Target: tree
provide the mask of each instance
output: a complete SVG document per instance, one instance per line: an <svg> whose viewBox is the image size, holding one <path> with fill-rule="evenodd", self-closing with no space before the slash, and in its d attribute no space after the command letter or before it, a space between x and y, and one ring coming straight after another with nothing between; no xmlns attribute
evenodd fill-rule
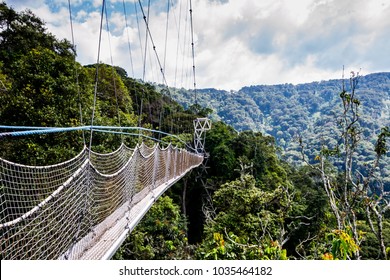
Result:
<svg viewBox="0 0 390 280"><path fill-rule="evenodd" d="M0 35L0 62L5 81L2 80L2 86L4 90L0 92L0 118L3 125L44 126L48 127L61 126L80 126L80 118L79 103L88 104L90 98L87 78L80 65L74 61L74 53L71 45L67 40L60 41L46 31L43 21L38 18L29 11L18 13L4 3L0 3L0 24L1 28ZM82 147L82 140L81 133L71 132L66 135L61 134L33 136L15 141L11 139L4 139L2 147L1 155L10 160L30 164L48 164L60 161L71 157L78 153ZM84 86L79 87L76 82L75 71L77 67L80 74L79 81ZM82 94L78 96L78 88Z"/></svg>
<svg viewBox="0 0 390 280"><path fill-rule="evenodd" d="M373 233L377 236L381 254L379 258L386 259L387 255L383 234L383 215L390 207L390 193L384 189L383 181L381 180L379 169L381 159L387 154L386 139L389 135L389 131L387 127L383 128L378 137L375 147L376 157L373 161L366 164L367 171L363 172L359 170L356 162L356 154L362 138L362 132L359 124L360 118L360 101L356 95L356 91L360 76L358 73L351 72L350 83L350 88L348 92L343 82L342 92L339 94L342 102L342 111L337 121L340 130L340 138L336 145L332 147L324 141L320 154L315 157L320 162L317 166L309 163L304 152L304 146L302 138L299 139L302 150L303 159L307 164L320 173L324 189L327 195L329 203L337 223L337 230L341 235L351 233L353 242L356 246L353 251L348 251L347 258L360 258L359 246L363 240L362 232L359 229L359 216L366 212L365 219L367 219ZM341 173L329 162L338 163L341 167ZM375 226L370 215L375 215L376 219Z"/></svg>
<svg viewBox="0 0 390 280"><path fill-rule="evenodd" d="M381 158L386 155L387 151L388 151L386 138L390 138L390 131L389 127L383 127L378 137L375 146L376 158L370 168L368 176L363 176L362 173L358 173L357 181L359 182L354 185L360 187L362 191L362 195L365 201L367 218L371 230L377 238L380 250L380 257L386 259L388 255L389 248L386 248L384 234L383 221L386 213L390 208L390 190L385 190L383 182L378 171ZM372 214L375 218L375 225L372 219ZM361 187L359 184L362 180Z"/></svg>
<svg viewBox="0 0 390 280"><path fill-rule="evenodd" d="M18 61L20 56L22 56L27 53L32 49L39 47L50 49L60 56L73 57L75 51L68 40L57 40L54 35L47 32L43 21L35 15L29 10L19 13L8 7L6 3L2 2L0 6L0 57L6 67L7 71L11 73L13 69L12 64Z"/></svg>
<svg viewBox="0 0 390 280"><path fill-rule="evenodd" d="M327 197L320 181L318 172L307 166L303 166L298 168L291 168L285 167L288 174L287 176L294 186L294 198L296 202L295 206L292 212L285 220L289 223L294 223L302 226L296 228L291 234L290 238L286 244L285 248L287 249L290 258L305 259L321 259L327 251L330 244L326 241L326 237L330 230L333 228L334 224L328 204Z"/></svg>
<svg viewBox="0 0 390 280"><path fill-rule="evenodd" d="M211 109L206 107L202 107L202 106L196 103L188 107L187 112L192 114L194 115L198 115L200 117L206 117L212 113L214 111Z"/></svg>
<svg viewBox="0 0 390 280"><path fill-rule="evenodd" d="M197 251L197 257L203 259L287 259L286 250L282 249L286 236L284 219L291 210L291 202L285 187L281 186L273 191L264 191L257 187L254 177L250 175L243 175L241 178L224 184L214 193L213 198L214 205L217 210L216 216L205 225L205 237Z"/></svg>

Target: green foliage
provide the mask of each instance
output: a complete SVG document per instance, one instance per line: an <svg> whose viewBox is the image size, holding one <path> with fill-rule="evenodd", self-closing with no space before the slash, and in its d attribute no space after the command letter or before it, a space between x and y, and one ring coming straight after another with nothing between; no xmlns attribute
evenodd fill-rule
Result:
<svg viewBox="0 0 390 280"><path fill-rule="evenodd" d="M181 134L177 136L178 138L171 136L166 136L161 138L161 139L163 142L163 144L171 143L173 146L185 149L187 145L191 147L191 146L193 139L193 135L191 134Z"/></svg>
<svg viewBox="0 0 390 280"><path fill-rule="evenodd" d="M211 168L210 176L217 178L222 178L225 180L231 180L244 171L254 175L259 184L271 190L286 182L287 178L287 173L281 165L276 153L277 149L273 137L263 135L262 133L250 131L246 131L238 133L229 126L221 122L215 122L206 137L206 145L207 149L210 154L210 159L209 164Z"/></svg>
<svg viewBox="0 0 390 280"><path fill-rule="evenodd" d="M334 151L338 144L334 136L342 134L335 122L335 115L342 110L344 106L340 102L341 80L331 80L295 85L290 84L270 85L260 85L245 87L237 91L228 91L212 89L197 90L200 96L199 104L210 108L214 111L211 116L214 121L220 120L232 126L239 131L253 130L262 132L275 138L276 144L283 149L283 156L286 161L298 165L302 163L296 138L299 135L303 136L306 144L309 148L306 153L311 163L315 163L315 156L320 154L321 150L324 146L330 151ZM360 156L356 163L360 168L360 172L364 172L364 162L375 159L376 154L373 145L377 139L376 135L382 126L389 126L389 116L388 112L390 97L388 89L390 84L390 73L377 73L361 77L354 98L347 92L351 89L349 83L345 88L343 95L346 102L350 101L355 106L359 107L361 145L356 149ZM193 92L182 89L172 92L173 97L184 106L188 106L188 100L192 99ZM390 169L382 168L390 163L390 158L385 158L381 163L381 168L385 171L384 182L387 190L390 190Z"/></svg>
<svg viewBox="0 0 390 280"><path fill-rule="evenodd" d="M296 170L292 169L288 170L288 175L287 175L294 187L294 198L296 203L289 217L286 217L287 222L292 223L293 228L303 222L302 226L298 227L290 234L290 238L285 247L291 256L300 259L321 259L321 252L325 251L327 245L324 241L325 237L329 230L335 226L335 221L330 211L327 198L320 181L320 174L307 166L303 166ZM300 217L298 220L296 217Z"/></svg>
<svg viewBox="0 0 390 280"><path fill-rule="evenodd" d="M54 36L46 32L43 22L29 11L17 13L2 2L0 6L0 25L5 28L1 29L0 52L0 61L2 68L0 77L5 90L0 92L0 118L3 125L49 126L80 126L80 114L78 108L78 103L88 104L91 100L88 94L90 89L86 83L85 76L80 65L74 62L73 50L69 42L57 40ZM34 136L16 141L12 139L3 139L0 155L10 160L30 164L49 164L60 161L75 155L82 149L82 137L81 133L70 133L66 134ZM76 67L80 74L80 82L84 85L79 88L83 93L79 100L75 74Z"/></svg>
<svg viewBox="0 0 390 280"><path fill-rule="evenodd" d="M210 165L210 175L216 177L225 179L231 179L234 173L234 169L236 166L236 161L234 152L231 148L231 142L237 134L232 128L221 122L213 123L212 128L206 135L206 142L207 150L210 154L209 167Z"/></svg>
<svg viewBox="0 0 390 280"><path fill-rule="evenodd" d="M224 241L224 235L219 233L213 233L213 239L209 240L205 240L201 247L198 248L197 257L201 259L212 260L237 260L241 259L250 260L286 260L288 259L286 250L282 249L278 242L273 242L268 240L264 240L261 245L248 244L248 240L245 238L241 238L232 233L228 233L228 241ZM207 252L201 251L207 248L209 248Z"/></svg>
<svg viewBox="0 0 390 280"><path fill-rule="evenodd" d="M65 40L59 41L51 34L47 32L43 21L37 17L29 10L19 13L8 7L6 3L0 3L0 36L1 40L0 57L6 67L8 73L12 73L13 69L13 64L19 60L19 58L27 53L32 49L40 47L46 49L51 49L58 55L65 57L73 57L74 53L70 43Z"/></svg>
<svg viewBox="0 0 390 280"><path fill-rule="evenodd" d="M94 119L94 125L111 126L133 127L137 126L137 116L134 114L132 106L132 101L128 90L121 77L111 66L104 64L100 64L98 67L98 81L96 107ZM102 152L115 150L120 144L122 140L121 136L117 134L103 133L94 133L93 138L93 145L95 150ZM89 65L85 67L91 87L94 83L96 71L96 65ZM125 138L125 143L131 145L137 140L130 138ZM89 123L91 121L91 115L86 118ZM92 102L86 105L92 106Z"/></svg>
<svg viewBox="0 0 390 280"><path fill-rule="evenodd" d="M206 117L210 115L213 111L212 109L205 107L200 106L202 105L196 104L192 104L194 105L189 106L187 110L188 113L190 113L194 115L198 115L200 117Z"/></svg>
<svg viewBox="0 0 390 280"><path fill-rule="evenodd" d="M362 255L362 259L378 259L381 255L379 248L378 240L374 233L370 229L369 224L365 221L359 221L359 230L364 233L363 236L363 240L360 246L361 251ZM385 243L388 247L390 243L390 221L386 219L383 223L383 233ZM374 221L374 226L378 225ZM390 254L387 253L388 259Z"/></svg>
<svg viewBox="0 0 390 280"><path fill-rule="evenodd" d="M192 127L192 122L195 117L191 114L185 114L189 120L189 124L184 125L179 115L184 113L183 107L171 98L169 91L165 88L161 88L151 84L141 82L123 75L123 69L119 71L117 67L117 70L121 75L126 86L129 90L135 112L140 116L139 123L141 126L145 123L151 124L153 129L159 129L166 132L173 133L187 133L189 127ZM178 116L174 116L175 114L179 114Z"/></svg>
<svg viewBox="0 0 390 280"><path fill-rule="evenodd" d="M193 132L193 122L196 116L192 114L181 111L176 111L178 112L173 112L165 117L161 124L161 129L170 133L177 134L179 134Z"/></svg>
<svg viewBox="0 0 390 280"><path fill-rule="evenodd" d="M377 156L381 157L380 156L386 155L388 149L386 143L387 145L387 143L386 139L390 137L390 130L388 126L382 128L377 140L375 147L375 151L377 155Z"/></svg>
<svg viewBox="0 0 390 280"><path fill-rule="evenodd" d="M334 230L327 236L331 243L331 253L328 252L324 254L323 259L345 260L351 259L354 255L359 249L358 245L355 242L352 236L352 232L349 230Z"/></svg>
<svg viewBox="0 0 390 280"><path fill-rule="evenodd" d="M220 189L216 191L213 197L214 207L218 209L216 215L213 220L206 224L205 229L205 238L198 248L197 253L197 257L203 259L287 259L286 250L282 249L280 238L283 237L282 226L284 222L284 218L291 210L288 199L285 192L282 187L271 191L264 191L257 187L254 177L249 175L244 175L239 179L222 185Z"/></svg>
<svg viewBox="0 0 390 280"><path fill-rule="evenodd" d="M11 85L11 83L8 78L6 74L3 73L3 64L0 60L0 92L6 92L10 89ZM2 98L0 105L5 103L4 95L2 94L1 93L0 98Z"/></svg>
<svg viewBox="0 0 390 280"><path fill-rule="evenodd" d="M342 84L343 90L340 94L342 106L337 116L337 120L340 136L332 136L336 143L333 148L329 148L323 140L321 154L316 156L315 160L321 161L318 165L311 164L304 155L304 145L301 137L299 137L299 143L302 148L303 161L320 174L323 187L326 192L331 209L337 224L336 230L331 230L332 250L324 255L324 259L361 259L360 245L362 243L364 232L357 230L362 219L367 219L371 230L378 240L378 247L380 251L380 258L386 259L386 251L383 230L383 215L388 209L388 196L385 185L381 179L380 172L381 168L380 163L387 151L386 139L389 135L388 128L382 128L375 146L376 157L369 163L365 163L365 170L360 167L355 155L359 155L359 149L362 139L362 128L360 124L360 102L357 98L357 85L361 75L352 73L350 83L351 89L346 92L344 80ZM332 169L328 168L329 164L334 167L340 167ZM374 227L373 218L377 222Z"/></svg>
<svg viewBox="0 0 390 280"><path fill-rule="evenodd" d="M129 114L133 112L132 101L130 97L129 92L123 81L121 77L111 66L104 64L100 64L98 67L98 76L97 99L98 104L100 111L102 117L105 117L105 123L109 122L119 124L118 115L118 109L125 114ZM91 66L86 66L91 80L94 79L96 72L96 65ZM125 122L126 120L120 120Z"/></svg>

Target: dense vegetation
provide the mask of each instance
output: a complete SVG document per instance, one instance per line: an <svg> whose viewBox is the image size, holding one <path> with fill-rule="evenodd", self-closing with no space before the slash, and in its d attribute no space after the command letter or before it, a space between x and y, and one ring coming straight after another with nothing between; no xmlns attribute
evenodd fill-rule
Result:
<svg viewBox="0 0 390 280"><path fill-rule="evenodd" d="M389 74L377 74L375 83L364 77L359 81L360 88L351 87L341 91L341 80L297 86L288 85L248 87L236 93L212 90L201 90L202 98L222 121L216 120L205 138L208 155L207 169L192 172L175 185L156 203L118 251L114 258L121 259L382 259L388 258L390 245L389 198L385 184L389 179L387 154L389 130L383 127L388 121ZM0 125L52 126L78 126L91 121L95 79L96 72L99 78L96 111L94 123L100 125L145 126L180 135L189 141L193 118L209 115L211 111L196 104L187 103L183 98L191 99L188 91L171 89L160 94L153 85L131 79L123 69L102 64L83 66L76 62L74 49L70 43L56 38L46 30L43 21L28 11L18 13L2 2L0 10ZM89 133L73 132L67 133L0 139L0 156L13 161L31 164L50 164L68 159L81 150ZM120 136L95 133L93 143L94 149L104 152L114 150L122 140ZM342 143L329 133L325 135L329 145L314 145L311 139L319 139L321 133L332 130L333 114L341 116L343 121L339 127ZM349 176L359 170L357 161L366 163L367 171L358 176ZM363 113L356 121L356 109L362 103ZM125 137L126 144L133 146L138 139ZM339 169L345 157L347 170ZM176 96L186 109L169 97ZM297 155L288 161L283 155ZM307 164L293 165L298 160ZM299 131L301 136L294 140ZM294 154L290 148L294 144ZM360 139L363 134L366 141Z"/></svg>
<svg viewBox="0 0 390 280"><path fill-rule="evenodd" d="M307 151L313 162L315 155L321 150L321 142L333 146L337 143L338 139L335 135L340 134L336 119L342 109L339 95L342 90L343 80L333 80L294 85L290 84L270 85L262 85L245 87L237 91L230 91L211 89L204 89L198 90L199 104L203 106L207 106L213 110L212 120L221 120L231 125L238 131L252 130L262 132L275 138L277 144L283 151L282 155L284 159L295 164L302 163L299 145L297 139L299 135L303 137L308 147ZM390 73L376 73L360 77L356 90L361 105L359 109L360 118L359 123L362 129L362 140L358 150L357 164L363 165L367 161L375 159L374 144L382 126L390 126ZM191 90L180 89L171 91L174 98L185 107L189 105L193 94ZM384 169L387 187L390 189L390 168ZM350 84L347 79L345 83L346 89L350 91ZM386 165L390 165L390 159L386 158Z"/></svg>

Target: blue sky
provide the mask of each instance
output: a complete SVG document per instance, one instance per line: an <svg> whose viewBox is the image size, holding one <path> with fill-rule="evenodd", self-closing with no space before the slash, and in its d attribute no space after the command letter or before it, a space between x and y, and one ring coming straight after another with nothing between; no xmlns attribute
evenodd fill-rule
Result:
<svg viewBox="0 0 390 280"><path fill-rule="evenodd" d="M193 10L196 73L197 87L202 88L214 87L219 89L236 90L244 86L260 84L296 83L325 80L341 77L342 66L345 65L347 71L360 71L363 75L375 72L390 71L390 0L295 0L192 0ZM188 0L170 0L170 8L167 41L165 41L168 0L151 0L150 19L150 28L169 86L192 88L192 60L190 42ZM128 30L124 19L123 0L107 0L110 35L105 31L103 35L101 61L111 64L111 53L114 64L125 68L129 75L141 78L144 72L143 53L145 42L145 26L138 6L138 27L134 0L125 0L128 17ZM97 44L102 0L71 0L72 11L74 19L74 32L78 55L78 61L84 64L96 63L97 57ZM60 38L71 38L68 7L68 0L7 0L6 2L17 10L30 9L47 23L48 30ZM153 50L149 48L145 70L145 80L163 82ZM130 40L133 68L130 62L129 43ZM142 0L142 4L146 11L148 0Z"/></svg>

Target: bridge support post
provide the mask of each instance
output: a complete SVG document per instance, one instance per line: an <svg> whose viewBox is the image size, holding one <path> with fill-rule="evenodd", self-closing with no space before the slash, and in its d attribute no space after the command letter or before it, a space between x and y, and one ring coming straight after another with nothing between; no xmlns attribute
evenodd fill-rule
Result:
<svg viewBox="0 0 390 280"><path fill-rule="evenodd" d="M210 130L211 128L211 120L207 118L198 118L193 121L194 127L194 146L197 153L201 154L205 154L205 137L206 131Z"/></svg>

